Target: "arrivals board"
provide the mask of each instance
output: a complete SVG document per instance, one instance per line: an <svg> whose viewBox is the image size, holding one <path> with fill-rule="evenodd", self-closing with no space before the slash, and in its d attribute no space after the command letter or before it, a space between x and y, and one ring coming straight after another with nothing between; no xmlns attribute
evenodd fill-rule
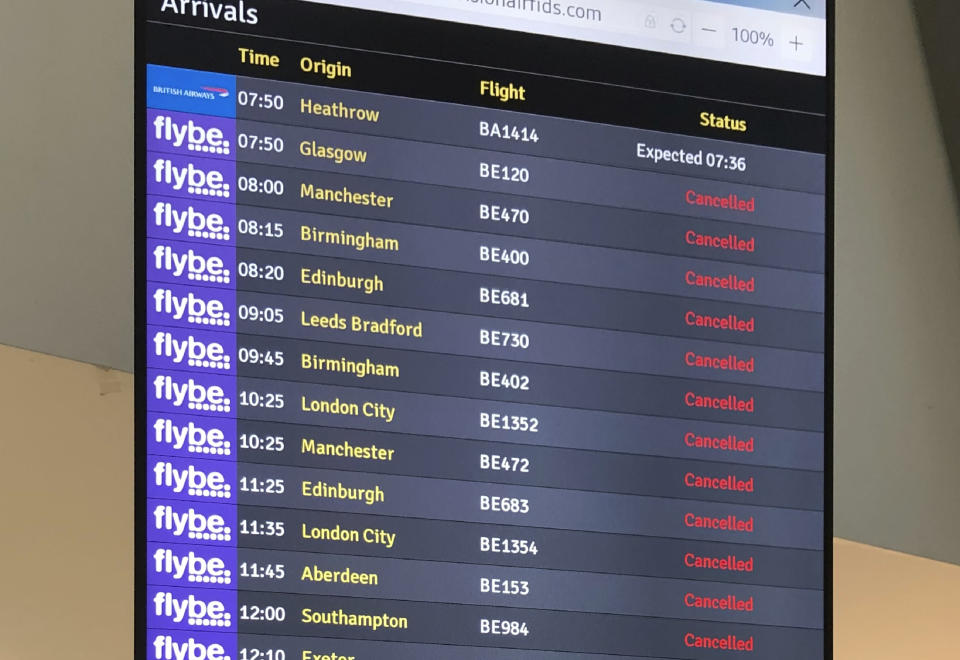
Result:
<svg viewBox="0 0 960 660"><path fill-rule="evenodd" d="M618 2L460 1L138 0L136 64L137 572L135 657L164 660L570 660L743 658L801 660L830 657L832 284L830 16L821 2Z"/></svg>

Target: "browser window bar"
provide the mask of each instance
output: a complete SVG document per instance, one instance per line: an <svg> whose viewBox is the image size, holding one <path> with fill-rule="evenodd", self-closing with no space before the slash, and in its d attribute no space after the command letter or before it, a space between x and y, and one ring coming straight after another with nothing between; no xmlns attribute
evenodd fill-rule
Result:
<svg viewBox="0 0 960 660"><path fill-rule="evenodd" d="M745 6L722 0L541 0L309 0L319 3L479 25L707 59L820 76L826 75L826 22L823 18ZM744 3L771 5L760 0L744 0ZM784 7L794 0L783 0Z"/></svg>
<svg viewBox="0 0 960 660"><path fill-rule="evenodd" d="M751 8L793 14L822 19L826 18L826 0L707 0L710 2L734 5Z"/></svg>

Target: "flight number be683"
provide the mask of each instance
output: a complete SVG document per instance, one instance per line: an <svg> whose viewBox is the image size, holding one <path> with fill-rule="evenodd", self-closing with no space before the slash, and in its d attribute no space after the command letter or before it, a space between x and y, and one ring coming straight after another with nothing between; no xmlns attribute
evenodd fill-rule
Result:
<svg viewBox="0 0 960 660"><path fill-rule="evenodd" d="M480 510L487 511L510 513L525 514L530 512L530 505L528 499L502 496L496 496L482 495L480 498Z"/></svg>

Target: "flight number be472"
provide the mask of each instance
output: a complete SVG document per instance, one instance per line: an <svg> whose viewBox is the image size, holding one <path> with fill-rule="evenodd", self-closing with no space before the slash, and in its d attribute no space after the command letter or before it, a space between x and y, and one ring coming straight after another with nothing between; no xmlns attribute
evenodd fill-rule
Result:
<svg viewBox="0 0 960 660"><path fill-rule="evenodd" d="M530 473L530 462L529 458L519 457L503 456L492 454L481 453L480 458L480 465L482 470L489 470L526 473Z"/></svg>

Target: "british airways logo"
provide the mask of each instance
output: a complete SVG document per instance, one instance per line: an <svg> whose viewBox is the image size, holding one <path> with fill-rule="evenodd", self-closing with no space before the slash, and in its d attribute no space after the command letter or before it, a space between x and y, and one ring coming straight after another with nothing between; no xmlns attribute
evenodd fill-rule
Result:
<svg viewBox="0 0 960 660"><path fill-rule="evenodd" d="M230 92L227 89L220 87L204 86L201 88L205 91L215 94L221 98L225 98L229 96Z"/></svg>

